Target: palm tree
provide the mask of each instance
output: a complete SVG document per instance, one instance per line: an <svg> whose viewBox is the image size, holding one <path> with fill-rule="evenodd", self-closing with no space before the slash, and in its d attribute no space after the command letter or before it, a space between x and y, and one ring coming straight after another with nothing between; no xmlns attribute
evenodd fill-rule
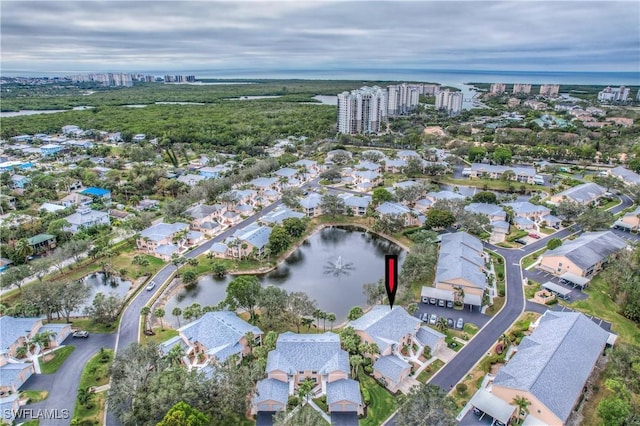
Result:
<svg viewBox="0 0 640 426"><path fill-rule="evenodd" d="M143 306L140 311L140 313L144 318L144 326L145 330L148 329L147 324L147 318L151 311L150 307L146 306Z"/></svg>
<svg viewBox="0 0 640 426"><path fill-rule="evenodd" d="M169 362L173 365L180 365L182 359L185 355L185 353L184 348L180 345L176 345L171 348L166 357Z"/></svg>
<svg viewBox="0 0 640 426"><path fill-rule="evenodd" d="M15 245L15 250L17 255L23 258L24 258L26 264L28 257L32 255L34 253L34 249L32 245L30 244L29 244L28 240L23 238L18 241Z"/></svg>
<svg viewBox="0 0 640 426"><path fill-rule="evenodd" d="M94 392L92 388L93 387L88 386L88 387L79 389L77 398L79 403L82 405L84 405L87 409L91 408L90 403L94 396Z"/></svg>
<svg viewBox="0 0 640 426"><path fill-rule="evenodd" d="M326 315L326 319L329 320L330 324L330 329L332 332L333 328L333 323L334 323L336 319L336 315L333 313L329 313Z"/></svg>
<svg viewBox="0 0 640 426"><path fill-rule="evenodd" d="M256 345L256 341L255 336L253 332L250 331L245 334L245 337L247 341L247 346L249 349L249 355L253 355L253 349Z"/></svg>
<svg viewBox="0 0 640 426"><path fill-rule="evenodd" d="M187 263L189 266L196 267L198 266L199 262L197 258L189 258L188 260L187 258Z"/></svg>
<svg viewBox="0 0 640 426"><path fill-rule="evenodd" d="M357 374L360 367L364 362L364 360L362 356L358 355L351 355L349 358L350 363L352 367L352 373L353 377L357 377Z"/></svg>
<svg viewBox="0 0 640 426"><path fill-rule="evenodd" d="M317 328L319 329L320 324L319 322L322 317L323 312L319 309L315 309L313 313L313 318L315 318L317 322Z"/></svg>
<svg viewBox="0 0 640 426"><path fill-rule="evenodd" d="M154 311L154 316L155 316L160 320L161 324L161 329L164 330L163 318L165 315L165 311L163 308L159 308Z"/></svg>
<svg viewBox="0 0 640 426"><path fill-rule="evenodd" d="M300 400L303 401L307 401L309 397L312 393L315 383L311 380L307 378L302 382L300 383L298 387L297 394Z"/></svg>
<svg viewBox="0 0 640 426"><path fill-rule="evenodd" d="M515 404L518 408L517 420L519 424L520 423L522 419L523 413L528 415L529 411L528 406L532 404L531 403L526 397L523 396L517 395L513 398L512 403Z"/></svg>
<svg viewBox="0 0 640 426"><path fill-rule="evenodd" d="M182 311L181 308L177 307L175 307L172 311L172 316L173 314L176 318L178 322L178 327L180 327L180 316L182 315Z"/></svg>
<svg viewBox="0 0 640 426"><path fill-rule="evenodd" d="M321 318L323 321L323 332L327 331L326 330L326 322L328 314L327 312L322 311L321 314Z"/></svg>
<svg viewBox="0 0 640 426"><path fill-rule="evenodd" d="M39 345L42 349L46 349L50 347L51 338L57 334L50 330L46 330L36 334L31 340L31 343Z"/></svg>
<svg viewBox="0 0 640 426"><path fill-rule="evenodd" d="M447 321L445 317L439 317L438 320L435 325L436 329L437 329L442 332L442 331L446 330L447 326Z"/></svg>
<svg viewBox="0 0 640 426"><path fill-rule="evenodd" d="M308 331L310 331L310 326L314 323L314 319L309 317L302 317L301 321L303 326L307 326Z"/></svg>
<svg viewBox="0 0 640 426"><path fill-rule="evenodd" d="M455 287L454 288L454 300L457 305L464 305L464 299L465 295L464 290L462 286L457 286Z"/></svg>

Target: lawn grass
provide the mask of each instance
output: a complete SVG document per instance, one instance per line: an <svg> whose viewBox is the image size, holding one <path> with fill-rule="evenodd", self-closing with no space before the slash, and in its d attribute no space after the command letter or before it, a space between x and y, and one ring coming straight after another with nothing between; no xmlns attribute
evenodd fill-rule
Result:
<svg viewBox="0 0 640 426"><path fill-rule="evenodd" d="M27 404L39 402L45 400L48 396L49 392L42 390L43 391L35 390L25 390L20 392L20 399L27 399Z"/></svg>
<svg viewBox="0 0 640 426"><path fill-rule="evenodd" d="M561 301L561 303L579 311L595 316L612 323L612 332L616 333L623 342L633 345L637 345L640 341L640 328L637 324L618 313L619 308L609 296L608 287L601 276L597 276L591 280L588 287L584 291L590 296L586 299L569 304L565 302Z"/></svg>
<svg viewBox="0 0 640 426"><path fill-rule="evenodd" d="M106 363L104 362L101 351L94 355L87 363L83 369L79 385L79 389L85 389L88 387L97 387L105 385L109 382L108 370L113 358L114 354L113 350L105 349L104 351ZM88 424L102 424L103 419L107 393L105 392L94 393L92 401L88 407L80 404L76 400L73 417L81 422L88 422Z"/></svg>
<svg viewBox="0 0 640 426"><path fill-rule="evenodd" d="M453 338L453 336L449 333L449 329L445 331L446 335L445 340L447 347L451 349L456 352L460 351L464 345L464 344L460 342ZM457 344L455 346L451 346L452 342Z"/></svg>
<svg viewBox="0 0 640 426"><path fill-rule="evenodd" d="M112 259L113 268L117 271L126 270L125 278L127 277L134 280L143 276L153 276L166 264L162 259L146 254L139 253L132 249L132 250L121 253ZM133 257L138 255L147 260L149 264L145 266L131 263Z"/></svg>
<svg viewBox="0 0 640 426"><path fill-rule="evenodd" d="M530 299L534 298L536 292L540 290L541 288L541 284L533 280L528 280L528 285L524 287L525 293L525 297L526 299Z"/></svg>
<svg viewBox="0 0 640 426"><path fill-rule="evenodd" d="M525 269L534 264L539 258L547 249L546 247L545 247L541 249L528 255L521 260L521 264L523 269Z"/></svg>
<svg viewBox="0 0 640 426"><path fill-rule="evenodd" d="M540 227L540 232L546 235L550 235L556 232L557 232L557 230L553 228L545 227Z"/></svg>
<svg viewBox="0 0 640 426"><path fill-rule="evenodd" d="M61 366L71 353L75 350L75 346L65 346L53 352L53 358L46 362L40 362L40 365L42 374L52 374L56 372Z"/></svg>
<svg viewBox="0 0 640 426"><path fill-rule="evenodd" d="M326 402L326 398L321 397L319 398L313 399L313 403L314 402L324 411L322 412L328 413L328 407Z"/></svg>
<svg viewBox="0 0 640 426"><path fill-rule="evenodd" d="M418 375L417 380L423 383L427 383L433 376L445 363L437 358L435 361L428 366Z"/></svg>
<svg viewBox="0 0 640 426"><path fill-rule="evenodd" d="M71 321L72 326L74 329L85 330L90 333L99 334L110 334L116 332L118 327L119 320L111 324L106 324L98 323L94 321L90 318L85 317L83 318L72 318ZM66 323L66 320L52 320L51 323Z"/></svg>
<svg viewBox="0 0 640 426"><path fill-rule="evenodd" d="M619 198L615 198L602 205L598 206L597 208L601 210L607 210L621 204L621 200Z"/></svg>
<svg viewBox="0 0 640 426"><path fill-rule="evenodd" d="M361 372L359 375L359 379L361 386L369 391L370 399L370 404L367 408L366 413L366 417L359 421L359 426L379 426L395 411L398 405L398 401L390 392L380 385L371 377Z"/></svg>
<svg viewBox="0 0 640 426"><path fill-rule="evenodd" d="M159 344L173 337L178 335L178 331L173 329L167 328L163 330L159 327L153 328L153 330L156 334L152 336L149 336L142 334L141 343L143 344L154 343Z"/></svg>

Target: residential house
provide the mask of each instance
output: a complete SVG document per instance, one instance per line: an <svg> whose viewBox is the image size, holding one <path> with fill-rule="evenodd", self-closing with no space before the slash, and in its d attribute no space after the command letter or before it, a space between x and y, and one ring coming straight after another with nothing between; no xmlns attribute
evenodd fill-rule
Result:
<svg viewBox="0 0 640 426"><path fill-rule="evenodd" d="M113 218L121 221L125 221L135 217L135 214L131 213L127 211L115 209L110 209L109 212L109 216Z"/></svg>
<svg viewBox="0 0 640 426"><path fill-rule="evenodd" d="M414 343L418 346L418 352L421 352L427 342L432 354L444 347L444 335L434 330L421 328L421 320L408 314L404 308L396 306L392 310L385 305L377 305L361 317L348 323L363 341L369 343L375 343L379 350L377 354L370 354L373 362L374 378L383 380L387 388L393 392L397 392L401 383L411 374L411 365L406 357L400 352L404 350L412 352Z"/></svg>
<svg viewBox="0 0 640 426"><path fill-rule="evenodd" d="M640 231L640 206L635 209L635 210L630 212L626 214L622 217L617 220L613 225L618 228L622 228L626 229L630 231L636 231L636 232Z"/></svg>
<svg viewBox="0 0 640 426"><path fill-rule="evenodd" d="M292 218L298 218L300 219L306 217L305 214L298 212L292 210L287 207L283 206L278 206L277 208L266 214L259 219L263 223L271 225L274 224L281 224L285 219Z"/></svg>
<svg viewBox="0 0 640 426"><path fill-rule="evenodd" d="M158 200L148 199L144 199L139 202L135 208L136 210L141 211L145 211L150 210L157 209L159 205L159 201Z"/></svg>
<svg viewBox="0 0 640 426"><path fill-rule="evenodd" d="M625 241L610 231L602 231L600 232L587 232L575 239L566 241L559 247L553 250L549 250L542 254L539 268L555 275L561 275L568 272L583 277L589 277L596 274L600 271L610 255L628 246Z"/></svg>
<svg viewBox="0 0 640 426"><path fill-rule="evenodd" d="M224 165L217 165L213 167L203 167L198 170L200 175L207 179L214 178L218 178L231 169Z"/></svg>
<svg viewBox="0 0 640 426"><path fill-rule="evenodd" d="M596 203L598 199L604 196L606 192L606 189L599 185L594 183L586 183L568 189L550 197L549 203L556 205L565 199L576 202L583 205L588 205Z"/></svg>
<svg viewBox="0 0 640 426"><path fill-rule="evenodd" d="M9 259L0 257L0 272L2 272L6 270L12 265L13 265L13 261Z"/></svg>
<svg viewBox="0 0 640 426"><path fill-rule="evenodd" d="M446 190L441 190L443 191L433 192L433 191L426 194L425 198L433 203L439 200L465 200L464 196L454 192Z"/></svg>
<svg viewBox="0 0 640 426"><path fill-rule="evenodd" d="M506 213L503 208L499 205L486 203L472 203L464 207L465 211L472 213L480 214L486 216L491 222L498 221L506 221Z"/></svg>
<svg viewBox="0 0 640 426"><path fill-rule="evenodd" d="M463 169L462 175L471 178L478 178L501 179L505 172L511 172L513 175L511 180L521 183L532 184L544 184L544 180L543 177L537 174L535 168L517 167L513 167L497 165L493 165L480 163L473 163L470 168Z"/></svg>
<svg viewBox="0 0 640 426"><path fill-rule="evenodd" d="M320 334L296 334L288 331L279 335L275 349L268 354L266 370L267 378L258 382L255 395L252 400L252 413L281 411L286 409L289 396L295 395L298 385L306 380L311 380L315 385L312 391L314 398L326 395L329 412L347 412L363 414L363 405L358 382L349 378L350 366L348 353L341 348L339 335L331 332Z"/></svg>
<svg viewBox="0 0 640 426"><path fill-rule="evenodd" d="M404 226L419 226L421 222L417 213L405 206L399 203L395 202L389 202L387 201L377 207L376 210L381 216L395 216L402 217L404 221Z"/></svg>
<svg viewBox="0 0 640 426"><path fill-rule="evenodd" d="M33 254L39 254L48 252L56 248L56 236L49 234L38 234L34 236L27 239L28 244L33 248Z"/></svg>
<svg viewBox="0 0 640 426"><path fill-rule="evenodd" d="M199 183L207 179L208 178L202 175L188 174L184 174L186 175L179 176L177 179L178 181L183 183L191 187L195 186Z"/></svg>
<svg viewBox="0 0 640 426"><path fill-rule="evenodd" d="M424 199L417 200L414 206L415 210L419 212L424 213L433 205L433 201L430 200L426 198L422 198Z"/></svg>
<svg viewBox="0 0 640 426"><path fill-rule="evenodd" d="M299 173L299 171L295 169L287 167L278 170L273 173L280 178L292 179L292 178L296 177Z"/></svg>
<svg viewBox="0 0 640 426"><path fill-rule="evenodd" d="M300 206L303 212L309 217L314 217L318 216L322 214L321 203L322 205L322 195L315 193L311 193L306 196L300 200Z"/></svg>
<svg viewBox="0 0 640 426"><path fill-rule="evenodd" d="M272 229L254 222L246 227L236 230L231 237L227 238L223 243L228 247L225 256L235 258L246 258L255 250L256 255L262 254L269 241L269 237L271 233Z"/></svg>
<svg viewBox="0 0 640 426"><path fill-rule="evenodd" d="M152 226L140 232L140 236L136 241L137 249L159 257L166 261L170 260L173 254L178 254L185 249L186 239L186 235L189 229L189 225L185 223L177 222L172 224L164 223L160 223Z"/></svg>
<svg viewBox="0 0 640 426"><path fill-rule="evenodd" d="M262 195L265 191L274 190L278 189L278 178L272 177L268 178L264 177L259 177L249 182L250 185L257 190L259 195Z"/></svg>
<svg viewBox="0 0 640 426"><path fill-rule="evenodd" d="M27 176L16 174L15 174L11 176L12 185L13 189L24 189L26 185L30 182L30 180Z"/></svg>
<svg viewBox="0 0 640 426"><path fill-rule="evenodd" d="M335 149L337 150L332 150L327 152L326 157L326 161L333 162L333 158L337 155L342 156L346 156L346 157L350 162L352 158L352 153L348 151L341 149Z"/></svg>
<svg viewBox="0 0 640 426"><path fill-rule="evenodd" d="M132 142L134 142L135 143L144 141L146 139L146 135L144 134L137 134L132 137Z"/></svg>
<svg viewBox="0 0 640 426"><path fill-rule="evenodd" d="M40 147L41 152L43 156L50 156L54 155L58 153L62 150L62 146L58 144L45 144Z"/></svg>
<svg viewBox="0 0 640 426"><path fill-rule="evenodd" d="M74 233L74 234L81 229L84 229L100 225L110 225L110 220L109 213L106 212L93 210L87 207L85 207L70 215L64 218L69 224L69 226L65 226L64 230Z"/></svg>
<svg viewBox="0 0 640 426"><path fill-rule="evenodd" d="M107 175L112 169L108 167L96 166L98 167L94 167L92 170L98 175L99 179L104 180L107 176Z"/></svg>
<svg viewBox="0 0 640 426"><path fill-rule="evenodd" d="M220 223L221 218L227 210L227 206L220 204L216 204L214 205L198 205L190 208L185 211L185 215L186 215L192 218L190 224L192 229L203 232L209 236L213 236L224 228Z"/></svg>
<svg viewBox="0 0 640 426"><path fill-rule="evenodd" d="M39 206L39 211L44 210L45 212L52 213L63 210L64 210L68 207L66 207L62 205L53 203L46 202Z"/></svg>
<svg viewBox="0 0 640 426"><path fill-rule="evenodd" d="M112 197L111 196L111 191L101 188L89 187L84 190L80 192L80 194L91 197L94 199L102 201L106 206L110 205Z"/></svg>
<svg viewBox="0 0 640 426"><path fill-rule="evenodd" d="M304 171L300 174L303 175L303 181L310 177L314 177L318 175L322 170L322 166L315 161L306 159L302 159L293 163L292 165Z"/></svg>
<svg viewBox="0 0 640 426"><path fill-rule="evenodd" d="M485 261L482 242L478 239L465 232L457 232L455 233L442 235L433 288L424 286L421 293L422 302L426 303L432 298L448 301L457 302L481 308L483 297L487 288L487 277L485 273Z"/></svg>
<svg viewBox="0 0 640 426"><path fill-rule="evenodd" d="M536 224L542 224L543 221L547 220L555 220L551 215L551 210L545 206L533 204L529 202L514 202L510 203L503 203L503 206L510 208L513 212L514 215L513 222L522 229L527 229L534 228Z"/></svg>
<svg viewBox="0 0 640 426"><path fill-rule="evenodd" d="M181 346L184 352L183 361L189 369L196 369L200 370L226 362L230 357L235 356L243 357L249 354L252 346L260 345L263 333L259 328L248 323L231 311L206 312L196 320L177 329L178 335L162 343L159 347L163 354L168 354L171 349L177 345ZM248 333L253 333L253 341L249 342L246 337Z"/></svg>
<svg viewBox="0 0 640 426"><path fill-rule="evenodd" d="M382 170L382 166L379 164L374 162L368 161L363 161L365 160L361 161L353 167L356 170L364 171L368 171L380 173Z"/></svg>
<svg viewBox="0 0 640 426"><path fill-rule="evenodd" d="M620 180L627 185L631 185L633 184L640 185L640 175L636 173L621 166L611 169L609 172L610 175L616 177Z"/></svg>
<svg viewBox="0 0 640 426"><path fill-rule="evenodd" d="M384 168L386 172L395 173L401 173L406 166L407 165L407 161L403 159L385 159L384 162Z"/></svg>
<svg viewBox="0 0 640 426"><path fill-rule="evenodd" d="M416 151L410 150L399 150L401 151L397 151L396 156L398 158L406 161L410 159L411 158L416 158L420 159L421 157Z"/></svg>
<svg viewBox="0 0 640 426"><path fill-rule="evenodd" d="M361 217L366 215L368 207L372 201L371 196L367 195L356 195L342 192L337 195L344 201L347 212L352 212L354 216L359 216Z"/></svg>
<svg viewBox="0 0 640 426"><path fill-rule="evenodd" d="M60 204L66 208L71 207L87 207L91 205L93 201L91 197L84 195L80 193L72 193L60 199Z"/></svg>
<svg viewBox="0 0 640 426"><path fill-rule="evenodd" d="M566 425L576 405L582 400L586 386L607 343L615 340L615 336L605 331L583 314L575 312L557 312L549 310L538 321L536 328L531 335L525 337L519 345L515 354L497 373L491 387L491 394L508 403L518 396L526 398L530 404L527 411L528 415L523 424Z"/></svg>

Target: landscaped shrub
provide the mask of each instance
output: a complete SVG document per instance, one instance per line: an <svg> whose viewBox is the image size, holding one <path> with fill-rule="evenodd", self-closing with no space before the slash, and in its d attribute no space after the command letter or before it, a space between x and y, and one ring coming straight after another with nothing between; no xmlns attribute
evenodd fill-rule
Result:
<svg viewBox="0 0 640 426"><path fill-rule="evenodd" d="M365 373L369 374L373 374L373 367L371 365L368 365L364 366L364 369Z"/></svg>
<svg viewBox="0 0 640 426"><path fill-rule="evenodd" d="M456 390L460 395L464 395L467 390L467 385L463 383L460 383L456 385Z"/></svg>
<svg viewBox="0 0 640 426"><path fill-rule="evenodd" d="M299 398L296 396L291 396L288 398L288 402L287 404L290 409L299 405Z"/></svg>
<svg viewBox="0 0 640 426"><path fill-rule="evenodd" d="M362 388L362 391L363 401L365 405L369 405L370 403L370 394L367 388Z"/></svg>
<svg viewBox="0 0 640 426"><path fill-rule="evenodd" d="M544 303L547 305L554 305L558 303L558 300L555 298L550 300Z"/></svg>

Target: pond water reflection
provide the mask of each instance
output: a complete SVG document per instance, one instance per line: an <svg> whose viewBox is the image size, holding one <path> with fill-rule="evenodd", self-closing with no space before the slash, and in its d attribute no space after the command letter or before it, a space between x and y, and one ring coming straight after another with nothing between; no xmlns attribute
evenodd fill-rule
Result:
<svg viewBox="0 0 640 426"><path fill-rule="evenodd" d="M333 227L324 229L309 238L272 272L259 276L263 286L275 285L289 292L299 291L304 292L317 301L319 309L336 314L338 324L345 320L350 308L357 305L365 307L367 302L362 289L364 284L379 281L384 275L384 254L398 254L401 265L406 253L395 244L385 239L366 232ZM204 275L193 289L183 289L171 298L165 306L167 320L177 323L176 318L170 314L175 306L182 308L198 302L201 306L216 305L225 298L227 285L233 277L218 278ZM326 265L335 265L340 262L343 269L341 273L327 273Z"/></svg>

